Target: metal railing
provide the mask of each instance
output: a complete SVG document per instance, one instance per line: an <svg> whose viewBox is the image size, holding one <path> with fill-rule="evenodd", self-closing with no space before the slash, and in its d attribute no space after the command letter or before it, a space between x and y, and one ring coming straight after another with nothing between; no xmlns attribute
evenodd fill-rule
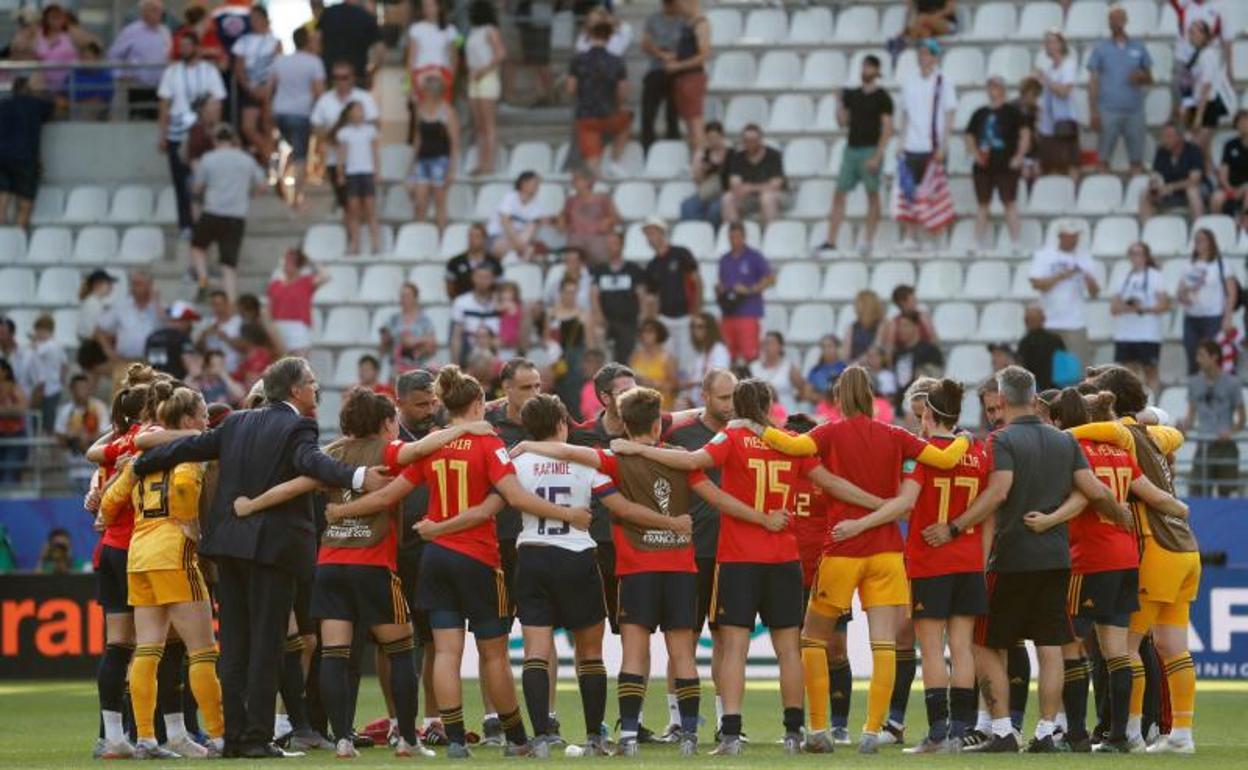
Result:
<svg viewBox="0 0 1248 770"><path fill-rule="evenodd" d="M156 86L135 80L133 74L143 72L163 72L170 62L158 64L132 64L103 61L64 63L47 63L36 61L14 61L0 60L0 94L9 94L17 77L31 78L32 91L37 95L53 98L60 108L55 118L98 121L156 120L159 101L155 97ZM86 81L75 74L107 72L112 76L108 81ZM56 73L58 81L61 73L65 73L64 82L58 87L48 88L47 73ZM233 80L222 75L228 91L233 88Z"/></svg>

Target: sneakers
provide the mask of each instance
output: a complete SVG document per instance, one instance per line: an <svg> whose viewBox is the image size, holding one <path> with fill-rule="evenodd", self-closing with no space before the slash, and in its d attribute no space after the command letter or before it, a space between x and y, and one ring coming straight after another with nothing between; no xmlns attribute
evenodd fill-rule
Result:
<svg viewBox="0 0 1248 770"><path fill-rule="evenodd" d="M628 738L620 740L617 751L617 756L626 757L631 757L638 756L639 752L639 740L636 738Z"/></svg>
<svg viewBox="0 0 1248 770"><path fill-rule="evenodd" d="M654 738L654 741L660 743L676 743L680 741L683 734L682 726L675 724L669 724L662 735ZM640 741L640 733L639 738Z"/></svg>
<svg viewBox="0 0 1248 770"><path fill-rule="evenodd" d="M987 743L983 744L983 748L978 750L984 753L1019 753L1020 749L1020 737L1016 731L1012 731L1004 736L993 735Z"/></svg>
<svg viewBox="0 0 1248 770"><path fill-rule="evenodd" d="M354 744L352 738L342 738L337 741L335 748L335 757L338 759L353 759L358 757L359 753Z"/></svg>
<svg viewBox="0 0 1248 770"><path fill-rule="evenodd" d="M696 733L682 733L679 740L679 750L680 756L685 757L695 756L697 753L698 738Z"/></svg>
<svg viewBox="0 0 1248 770"><path fill-rule="evenodd" d="M867 732L864 732L860 738L858 749L858 753L866 755L877 754L880 743L880 734Z"/></svg>
<svg viewBox="0 0 1248 770"><path fill-rule="evenodd" d="M480 746L504 746L506 742L500 718L492 717L483 721L483 733L480 742Z"/></svg>
<svg viewBox="0 0 1248 770"><path fill-rule="evenodd" d="M835 745L851 745L852 741L847 727L841 726L835 726L830 729L832 741Z"/></svg>
<svg viewBox="0 0 1248 770"><path fill-rule="evenodd" d="M394 746L394 755L397 757L436 757L436 752L423 746L418 739L414 745L409 743L400 736Z"/></svg>
<svg viewBox="0 0 1248 770"><path fill-rule="evenodd" d="M208 750L208 759L221 759L224 755L224 737L210 738L202 745Z"/></svg>
<svg viewBox="0 0 1248 770"><path fill-rule="evenodd" d="M906 755L959 753L961 749L961 741L955 738L949 738L941 740L935 740L926 736L920 743L912 747L903 748L902 753Z"/></svg>
<svg viewBox="0 0 1248 770"><path fill-rule="evenodd" d="M1157 754L1173 753L1180 754L1195 754L1195 746L1193 738L1189 735L1180 737L1173 734L1162 735L1150 746L1146 748L1146 753ZM1133 753L1137 749L1132 748Z"/></svg>
<svg viewBox="0 0 1248 770"><path fill-rule="evenodd" d="M153 741L141 740L134 746L133 758L140 760L163 760L180 759L181 755L160 746Z"/></svg>
<svg viewBox="0 0 1248 770"><path fill-rule="evenodd" d="M206 759L209 755L208 749L192 740L189 736L184 735L175 741L165 743L163 748L180 756L187 759Z"/></svg>
<svg viewBox="0 0 1248 770"><path fill-rule="evenodd" d="M820 754L825 753L833 753L834 749L834 736L832 730L822 730L808 733L805 739L803 747L804 751L808 753Z"/></svg>
<svg viewBox="0 0 1248 770"><path fill-rule="evenodd" d="M292 751L323 750L335 750L335 745L322 735L311 728L304 728L290 733L287 748Z"/></svg>
<svg viewBox="0 0 1248 770"><path fill-rule="evenodd" d="M503 752L503 757L507 758L514 757L524 757L535 756L535 747L533 743L529 742L521 744L506 742ZM545 756L549 756L548 748Z"/></svg>
<svg viewBox="0 0 1248 770"><path fill-rule="evenodd" d="M583 747L584 752L583 756L595 757L598 756L611 756L612 754L608 746L608 739L602 734L588 736L586 744Z"/></svg>
<svg viewBox="0 0 1248 770"><path fill-rule="evenodd" d="M566 742L561 735L561 726L559 720L554 717L550 717L548 725L548 730L545 736L547 742L552 746L556 747L566 745Z"/></svg>
<svg viewBox="0 0 1248 770"><path fill-rule="evenodd" d="M643 724L638 727L637 741L642 744L662 742L658 738L653 731ZM619 720L617 720L617 728L619 725Z"/></svg>
<svg viewBox="0 0 1248 770"><path fill-rule="evenodd" d="M531 745L532 749L531 753L533 757L541 759L548 759L550 756L550 744L547 736L536 736L532 741Z"/></svg>
<svg viewBox="0 0 1248 770"><path fill-rule="evenodd" d="M802 737L800 733L790 732L785 734L782 740L782 748L785 755L791 756L795 756L802 753Z"/></svg>
<svg viewBox="0 0 1248 770"><path fill-rule="evenodd" d="M135 747L124 738L115 742L102 741L97 743L96 751L92 753L96 758L103 759L127 759L135 757Z"/></svg>
<svg viewBox="0 0 1248 770"><path fill-rule="evenodd" d="M1123 754L1130 753L1129 742L1125 739L1119 740L1105 740L1091 749L1095 753L1116 753Z"/></svg>
<svg viewBox="0 0 1248 770"><path fill-rule="evenodd" d="M1029 741L1025 751L1027 753L1041 754L1048 753L1060 753L1058 748L1053 739L1052 734L1043 738L1034 737Z"/></svg>
<svg viewBox="0 0 1248 770"><path fill-rule="evenodd" d="M446 758L451 759L469 759L473 756L470 751L464 744L456 743L449 743L447 746Z"/></svg>
<svg viewBox="0 0 1248 770"><path fill-rule="evenodd" d="M905 728L904 724L899 724L891 720L887 720L878 735L880 745L904 745L904 734Z"/></svg>
<svg viewBox="0 0 1248 770"><path fill-rule="evenodd" d="M738 756L742 754L743 747L739 738L735 736L727 736L720 739L718 745L709 753L713 756ZM788 736L785 737L787 742Z"/></svg>
<svg viewBox="0 0 1248 770"><path fill-rule="evenodd" d="M449 742L443 725L440 720L433 720L425 729L422 736L424 743L430 746L446 746Z"/></svg>
<svg viewBox="0 0 1248 770"><path fill-rule="evenodd" d="M991 742L991 736L982 732L977 729L970 729L963 737L961 741L962 751L973 752L983 751Z"/></svg>

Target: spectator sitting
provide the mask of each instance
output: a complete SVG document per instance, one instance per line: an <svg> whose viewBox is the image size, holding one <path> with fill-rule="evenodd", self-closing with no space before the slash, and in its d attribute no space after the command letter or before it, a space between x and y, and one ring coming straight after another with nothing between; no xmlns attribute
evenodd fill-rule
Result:
<svg viewBox="0 0 1248 770"><path fill-rule="evenodd" d="M381 381L381 365L377 357L370 354L364 354L357 360L357 377L358 381L356 387L364 388L376 393L396 398L394 388L389 384Z"/></svg>
<svg viewBox="0 0 1248 770"><path fill-rule="evenodd" d="M1248 208L1245 204L1248 197L1248 109L1242 109L1236 112L1233 123L1237 134L1224 145L1220 166L1218 170L1218 188L1213 194L1211 200L1211 213L1228 215L1237 219L1239 230L1248 230Z"/></svg>
<svg viewBox="0 0 1248 770"><path fill-rule="evenodd" d="M497 104L501 94L501 68L507 53L498 25L497 13L494 3L489 0L474 0L469 7L469 19L471 27L464 46L468 78L467 92L477 148L477 167L470 172L474 176L487 176L494 173L494 158L497 141Z"/></svg>
<svg viewBox="0 0 1248 770"><path fill-rule="evenodd" d="M891 298L898 311L896 315L886 323L878 337L879 344L883 346L886 356L891 357L900 343L897 325L902 316L909 314L917 319L919 335L922 341L934 344L939 342L935 327L927 307L920 303L914 287L906 284L900 284L894 288Z"/></svg>
<svg viewBox="0 0 1248 770"><path fill-rule="evenodd" d="M165 372L179 381L187 376L187 365L186 358L194 349L191 333L195 322L200 320L200 316L190 304L182 301L177 301L170 307L167 325L151 334L146 341L145 352L147 362L158 371Z"/></svg>
<svg viewBox="0 0 1248 770"><path fill-rule="evenodd" d="M553 219L544 209L538 195L542 181L536 172L524 171L517 178L512 189L502 199L498 208L488 220L487 231L489 252L500 260L513 251L521 261L532 261L548 252L546 245L538 238L540 225L553 223Z"/></svg>
<svg viewBox="0 0 1248 770"><path fill-rule="evenodd" d="M638 385L655 389L662 395L663 408L671 410L679 384L679 370L678 359L665 347L670 336L667 327L663 322L656 319L648 319L642 322L637 346L627 365L635 372Z"/></svg>
<svg viewBox="0 0 1248 770"><path fill-rule="evenodd" d="M418 222L426 221L430 192L432 191L436 223L440 232L444 230L448 220L447 195L455 177L460 148L460 127L456 111L449 105L444 93L445 86L439 77L429 76L420 91L420 97L413 109L414 128L413 132L414 160L407 182L413 204L414 220Z"/></svg>
<svg viewBox="0 0 1248 770"><path fill-rule="evenodd" d="M63 383L68 371L68 358L62 345L55 337L55 321L49 313L43 313L35 320L26 359L27 381L31 406L39 410L41 433L50 433L54 427L61 395Z"/></svg>
<svg viewBox="0 0 1248 770"><path fill-rule="evenodd" d="M1146 133L1145 102L1146 90L1154 82L1151 70L1153 62L1144 42L1128 38L1126 30L1128 18L1125 8L1115 4L1108 11L1109 39L1101 41L1094 46L1086 64L1089 71L1088 96L1091 129L1098 134L1098 153L1101 170L1108 170L1114 147L1120 137L1125 142L1132 175L1142 171Z"/></svg>
<svg viewBox="0 0 1248 770"><path fill-rule="evenodd" d="M270 312L266 313L261 306L259 298L253 294L242 294L237 303L237 311L244 324L252 323L257 324L264 328L269 338L270 346L279 356L289 350L284 344L282 336L272 318L272 302L270 298ZM238 348L240 352L244 352L240 344ZM310 300L308 304L310 320Z"/></svg>
<svg viewBox="0 0 1248 770"><path fill-rule="evenodd" d="M636 262L626 261L623 256L623 237L617 228L606 235L607 263L591 269L591 306L595 327L594 337L602 344L610 343L613 361L629 361L634 350L646 275Z"/></svg>
<svg viewBox="0 0 1248 770"><path fill-rule="evenodd" d="M572 174L573 194L567 198L559 220L559 226L566 234L567 246L576 248L584 252L590 266L601 265L607 261L606 242L607 235L619 225L620 218L609 193L594 191L595 179L592 171L579 167Z"/></svg>
<svg viewBox="0 0 1248 770"><path fill-rule="evenodd" d="M871 376L873 389L877 396L877 405L880 398L889 402L891 411L891 400L898 391L898 385L896 377L893 371L887 367L887 357L883 348L878 345L872 345L866 352L863 358L863 366ZM878 411L876 417L880 419Z"/></svg>
<svg viewBox="0 0 1248 770"><path fill-rule="evenodd" d="M110 360L117 366L145 358L146 339L162 324L164 315L158 292L154 289L152 276L147 271L140 269L131 269L129 275L129 290L127 295L118 299L100 317L96 332L96 338Z"/></svg>
<svg viewBox="0 0 1248 770"><path fill-rule="evenodd" d="M206 297L209 280L206 249L216 244L222 271L222 287L232 302L237 298L237 269L252 191L265 185L266 174L251 156L239 148L237 135L231 127L224 124L218 127L215 137L218 147L203 156L196 171L194 190L203 195L203 209L191 236L191 259L201 294Z"/></svg>
<svg viewBox="0 0 1248 770"><path fill-rule="evenodd" d="M1010 344L1002 342L997 343L988 343L987 348L990 355L990 366L993 371L998 371L1008 366L1018 364L1016 351Z"/></svg>
<svg viewBox="0 0 1248 770"><path fill-rule="evenodd" d="M271 279L267 288L269 310L275 329L284 349L291 355L305 355L312 345L312 306L315 293L319 287L329 282L330 276L322 269L311 264L307 256L299 248L289 248L284 255L280 274ZM243 305L240 299L240 312Z"/></svg>
<svg viewBox="0 0 1248 770"><path fill-rule="evenodd" d="M160 0L140 0L138 6L139 18L122 28L108 50L107 60L133 66L121 71L128 84L127 100L130 118L134 120L151 120L157 117L157 89L162 77L162 69L167 62L172 46L172 34L163 22L163 6Z"/></svg>
<svg viewBox="0 0 1248 770"><path fill-rule="evenodd" d="M1193 248L1190 265L1184 274L1176 293L1179 304L1183 307L1183 343L1187 355L1188 375L1194 374L1197 370L1196 351L1201 340L1215 340L1220 332L1234 330L1234 310L1238 303L1240 289L1235 276L1225 265L1215 236L1211 230L1202 228L1195 231L1192 237Z"/></svg>
<svg viewBox="0 0 1248 770"><path fill-rule="evenodd" d="M781 405L788 412L796 411L798 399L806 391L806 385L798 368L786 355L784 336L779 332L771 330L764 335L760 357L749 364L750 376L768 383L772 388L776 403Z"/></svg>
<svg viewBox="0 0 1248 770"><path fill-rule="evenodd" d="M1071 50L1065 37L1057 28L1047 31L1044 40L1044 56L1033 73L1042 88L1041 101L1034 145L1038 151L1041 174L1070 174L1077 177L1080 161L1079 126L1075 111L1074 94L1077 73L1076 56Z"/></svg>
<svg viewBox="0 0 1248 770"><path fill-rule="evenodd" d="M956 0L908 0L905 26L902 34L888 41L887 48L895 58L904 50L907 44L914 41L940 37L956 33L958 25Z"/></svg>
<svg viewBox="0 0 1248 770"><path fill-rule="evenodd" d="M91 395L91 384L88 376L78 372L69 379L68 388L69 400L60 406L55 420L54 431L59 444L64 447L75 457L83 455L109 426L110 418L109 408L99 399Z"/></svg>
<svg viewBox="0 0 1248 770"><path fill-rule="evenodd" d="M450 354L452 362L465 367L472 352L475 335L478 329L486 326L496 338L500 329L500 317L495 294L495 273L490 263L479 263L472 271L472 291L457 296L451 305Z"/></svg>
<svg viewBox="0 0 1248 770"><path fill-rule="evenodd" d="M683 394L692 406L703 406L702 389L704 378L709 371L716 369L729 370L732 365L732 357L728 348L721 340L721 326L719 320L711 313L704 311L695 314L690 324L691 346L694 357L690 360L680 362L681 388Z"/></svg>
<svg viewBox="0 0 1248 770"><path fill-rule="evenodd" d="M23 439L27 434L27 415L29 404L26 392L20 382L11 359L0 357L0 483L21 483L22 470L27 454L27 447L19 442L7 443L3 440Z"/></svg>
<svg viewBox="0 0 1248 770"><path fill-rule="evenodd" d="M237 349L238 339L243 321L224 291L216 290L211 293L209 298L210 314L200 326L195 335L195 346L202 350L216 350L224 356L224 363L226 371L232 371L237 368L241 357Z"/></svg>
<svg viewBox="0 0 1248 770"><path fill-rule="evenodd" d="M626 65L622 57L609 51L607 45L613 31L610 21L599 21L589 31L591 45L589 49L576 55L570 64L566 87L569 94L575 98L576 134L581 157L596 172L611 177L623 176L625 172L618 166L630 137L632 113L625 108L629 89ZM602 158L605 134L612 137L611 159L605 163Z"/></svg>
<svg viewBox="0 0 1248 770"><path fill-rule="evenodd" d="M1188 28L1188 37L1196 52L1191 69L1192 94L1182 102L1186 109L1186 123L1195 135L1197 143L1209 167L1213 166L1212 150L1211 146L1214 132L1221 121L1237 103L1235 90L1229 75L1229 64L1223 53L1228 50L1223 43L1213 40L1209 26L1203 21L1196 21Z"/></svg>
<svg viewBox="0 0 1248 770"><path fill-rule="evenodd" d="M1033 374L1036 380L1038 389L1045 390L1055 387L1053 379L1053 358L1057 351L1067 349L1062 337L1046 328L1045 310L1039 303L1032 303L1027 306L1024 313L1025 334L1018 343L1017 352L1018 363ZM993 371L1000 371L1000 367L996 366L994 360Z"/></svg>
<svg viewBox="0 0 1248 770"><path fill-rule="evenodd" d="M230 375L230 371L226 366L226 359L222 351L215 349L209 349L201 354L197 349L186 357L187 369L186 383L201 392L206 404L215 404L236 405L241 403L246 394L244 387Z"/></svg>
<svg viewBox="0 0 1248 770"><path fill-rule="evenodd" d="M902 118L898 133L901 137L901 159L915 186L919 185L926 174L930 163L944 167L948 134L955 118L957 101L953 84L940 70L941 45L934 39L926 39L917 44L919 70L903 80L900 101ZM904 250L913 250L918 246L923 228L917 217L911 216L907 219L907 237L900 246Z"/></svg>
<svg viewBox="0 0 1248 770"><path fill-rule="evenodd" d="M273 66L282 49L281 43L271 31L268 12L264 6L257 4L250 8L250 31L238 39L231 48L233 66L232 73L240 107L239 130L258 162L267 165L272 154L273 119L272 100L274 87Z"/></svg>
<svg viewBox="0 0 1248 770"><path fill-rule="evenodd" d="M975 228L976 249L988 248L986 241L990 231L989 206L995 189L1004 208L1006 223L1013 251L1019 254L1021 231L1017 202L1018 185L1025 158L1031 144L1031 133L1025 126L1023 117L1015 105L1006 102L1005 80L995 75L988 79L987 93L990 104L975 110L966 129L965 137L968 153L973 159L973 179L978 207Z"/></svg>
<svg viewBox="0 0 1248 770"><path fill-rule="evenodd" d="M467 250L453 257L448 261L444 279L446 286L446 295L451 302L460 295L472 290L472 273L482 264L487 265L497 279L502 276L502 268L498 259L487 251L488 239L486 228L481 223L474 223L469 226L467 236Z"/></svg>
<svg viewBox="0 0 1248 770"><path fill-rule="evenodd" d="M1155 394L1160 392L1160 380L1158 370L1162 339L1163 318L1167 318L1171 305L1163 281L1163 275L1147 244L1138 241L1129 247L1127 253L1130 264L1130 270L1111 301L1110 311L1115 319L1114 342L1114 361L1135 371Z"/></svg>
<svg viewBox="0 0 1248 770"><path fill-rule="evenodd" d="M53 103L34 93L31 80L25 77L16 77L13 82L10 97L0 101L0 225L14 224L23 230L29 227L32 207L38 188L41 135L43 124L53 116ZM10 198L14 200L15 211L11 219L9 213Z"/></svg>
<svg viewBox="0 0 1248 770"><path fill-rule="evenodd" d="M744 214L759 210L764 225L778 218L780 210L783 206L786 183L781 152L764 144L762 130L755 124L749 124L743 129L740 150L735 151L728 157L726 174L728 190L723 194L721 206L723 219L728 222L737 222Z"/></svg>
<svg viewBox="0 0 1248 770"><path fill-rule="evenodd" d="M272 77L274 88L272 107L277 128L290 149L279 177L278 191L292 207L301 210L304 204L304 189L311 132L311 116L315 103L325 91L326 70L316 51L317 40L308 29L301 27L293 32L294 52L280 57L273 63ZM293 186L288 189L284 181L293 177Z"/></svg>
<svg viewBox="0 0 1248 770"><path fill-rule="evenodd" d="M837 379L847 366L846 362L841 357L841 341L833 334L825 334L820 340L820 355L817 361L807 374L805 379L807 384L804 399L811 402L818 402L823 395L829 391Z"/></svg>
<svg viewBox="0 0 1248 770"><path fill-rule="evenodd" d="M590 307L590 292L593 280L586 262L586 256L583 250L578 247L564 248L562 255L562 263L548 269L545 278L542 300L548 308L558 302L563 292L563 282L570 280L577 286L574 296L575 307L588 311Z"/></svg>
<svg viewBox="0 0 1248 770"><path fill-rule="evenodd" d="M1090 253L1080 246L1081 221L1066 219L1056 223L1058 245L1041 247L1034 255L1029 272L1030 285L1039 292L1048 328L1062 338L1066 349L1078 358L1081 365L1089 365L1091 361L1085 314L1086 299L1097 297L1100 288L1093 274L1094 266Z"/></svg>
<svg viewBox="0 0 1248 770"><path fill-rule="evenodd" d="M534 316L542 312L543 307L535 302L532 312L526 306L521 296L518 284L512 281L497 281L495 291L496 303L499 315L499 331L497 337L497 346L500 357L509 360L519 355L533 344L534 327L533 320Z"/></svg>
<svg viewBox="0 0 1248 770"><path fill-rule="evenodd" d="M557 301L548 307L546 326L548 336L558 343L563 353L561 360L554 365L554 392L566 403L573 403L579 394L583 383L580 359L589 342L588 338L592 328L588 304L579 300L581 282L577 278L566 276L560 281ZM586 278L588 271L581 271Z"/></svg>
<svg viewBox="0 0 1248 770"><path fill-rule="evenodd" d="M72 552L72 544L69 532L65 529L57 527L49 532L47 540L42 548L39 556L38 571L42 574L69 574L82 571L85 563L80 559L75 559Z"/></svg>
<svg viewBox="0 0 1248 770"><path fill-rule="evenodd" d="M727 163L732 151L726 142L722 123L710 120L705 127L704 144L694 149L691 167L692 178L697 187L697 191L681 203L681 221L707 221L715 228L720 227L722 199L726 186Z"/></svg>
<svg viewBox="0 0 1248 770"><path fill-rule="evenodd" d="M380 331L380 354L390 360L392 371L395 377L413 369L425 367L437 353L438 343L435 326L420 306L420 290L414 283L404 282L399 291L399 310L392 314Z"/></svg>
<svg viewBox="0 0 1248 770"><path fill-rule="evenodd" d="M885 328L885 307L879 296L873 290L865 289L859 291L855 297L853 305L855 318L849 326L844 329L841 336L845 347L841 355L846 361L852 363L860 361L871 346L876 345Z"/></svg>
<svg viewBox="0 0 1248 770"><path fill-rule="evenodd" d="M762 320L765 315L763 292L775 283L776 278L767 259L757 250L747 245L744 225L738 221L728 225L729 250L720 258L716 293L722 316L721 328L732 362L747 363L758 357ZM699 376L694 382L700 390L702 380Z"/></svg>
<svg viewBox="0 0 1248 770"><path fill-rule="evenodd" d="M114 78L112 70L102 67L79 67L74 69L70 75L70 90L74 95L75 102L72 117L76 119L95 120L107 120L114 94ZM90 41L81 48L80 63L87 65L100 64L103 60L103 50L98 42Z"/></svg>
<svg viewBox="0 0 1248 770"><path fill-rule="evenodd" d="M902 393L918 378L922 376L940 377L943 373L944 359L940 349L922 337L922 319L915 311L905 311L895 319L896 346L892 355L892 366L896 381L897 393Z"/></svg>
<svg viewBox="0 0 1248 770"><path fill-rule="evenodd" d="M85 278L79 292L78 318L77 335L80 341L93 338L99 319L111 305L113 290L116 279L108 271L96 268Z"/></svg>
<svg viewBox="0 0 1248 770"><path fill-rule="evenodd" d="M267 367L276 359L276 352L272 341L265 327L259 323L249 322L243 325L241 335L243 358L239 368L232 376L242 385L244 390L250 390L255 383L260 380Z"/></svg>
<svg viewBox="0 0 1248 770"><path fill-rule="evenodd" d="M646 17L640 44L641 50L649 56L648 69L642 81L641 108L641 133L640 138L643 150L647 152L655 140L654 122L661 107L664 114L664 139L675 140L679 138L678 116L672 98L671 82L665 70L665 64L674 59L676 46L684 26L678 7L678 0L662 0L659 9Z"/></svg>
<svg viewBox="0 0 1248 770"><path fill-rule="evenodd" d="M1040 99L1044 89L1035 77L1027 77L1020 83L1019 95L1014 104L1023 117L1023 125L1030 133L1032 139L1024 159L1022 171L1022 180L1030 186L1041 173L1041 164L1040 155L1037 145L1041 141L1037 132L1042 113Z"/></svg>
<svg viewBox="0 0 1248 770"><path fill-rule="evenodd" d="M1224 371L1220 363L1221 353L1218 343L1205 338L1198 344L1196 356L1198 370L1190 376L1188 386L1188 411L1182 426L1187 431L1197 430L1201 434L1193 464L1192 495L1224 497L1238 494L1239 450L1234 437L1245 428L1245 408L1240 384L1236 377ZM1232 481L1217 485L1214 481Z"/></svg>
<svg viewBox="0 0 1248 770"><path fill-rule="evenodd" d="M1156 151L1148 188L1141 192L1139 202L1139 216L1143 222L1157 213L1186 208L1193 219L1198 218L1204 214L1204 157L1196 144L1186 140L1178 127L1172 123L1161 128L1160 143Z"/></svg>

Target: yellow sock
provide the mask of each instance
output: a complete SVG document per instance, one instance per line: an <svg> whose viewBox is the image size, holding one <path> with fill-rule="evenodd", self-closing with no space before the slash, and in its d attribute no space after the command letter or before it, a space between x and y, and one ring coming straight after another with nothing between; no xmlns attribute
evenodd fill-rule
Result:
<svg viewBox="0 0 1248 770"><path fill-rule="evenodd" d="M1145 666L1138 656L1131 659L1132 686L1128 712L1130 717L1142 717L1145 692Z"/></svg>
<svg viewBox="0 0 1248 770"><path fill-rule="evenodd" d="M164 644L140 644L136 646L131 668L129 686L138 739L155 740L156 735L154 722L157 694L157 669L163 656Z"/></svg>
<svg viewBox="0 0 1248 770"><path fill-rule="evenodd" d="M864 731L874 733L879 732L887 715L895 679L896 655L896 647L894 642L870 641L872 653L873 667L869 688L866 720Z"/></svg>
<svg viewBox="0 0 1248 770"><path fill-rule="evenodd" d="M1164 660L1163 664L1169 685L1173 720L1171 725L1175 728L1191 728L1193 723L1196 683L1194 664L1189 651Z"/></svg>
<svg viewBox="0 0 1248 770"><path fill-rule="evenodd" d="M223 737L224 729L221 686L216 671L216 666L219 655L215 647L210 647L188 653L190 687L199 707L207 734L213 738Z"/></svg>
<svg viewBox="0 0 1248 770"><path fill-rule="evenodd" d="M828 671L826 646L822 641L804 636L801 640L801 651L807 703L812 731L821 731L829 728L829 695L830 687Z"/></svg>

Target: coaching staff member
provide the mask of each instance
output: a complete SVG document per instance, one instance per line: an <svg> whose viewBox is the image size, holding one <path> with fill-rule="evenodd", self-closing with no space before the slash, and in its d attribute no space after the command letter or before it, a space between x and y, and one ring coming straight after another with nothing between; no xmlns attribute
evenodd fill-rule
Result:
<svg viewBox="0 0 1248 770"><path fill-rule="evenodd" d="M1018 752L1020 741L1009 720L1006 652L1022 639L1033 640L1039 661L1040 720L1028 752L1055 752L1052 736L1061 701L1064 673L1061 646L1074 640L1066 606L1071 564L1067 530L1064 524L1041 533L1032 532L1023 521L1030 511L1053 512L1076 490L1104 515L1126 523L1131 515L1116 504L1108 488L1095 478L1075 438L1044 423L1035 415L1035 376L1019 366L1008 366L996 374L1006 425L991 437L993 468L987 487L961 516L947 523L932 524L922 532L930 546L943 545L995 513L995 530L988 562L989 608L976 627L976 644L994 653L977 656L990 686L983 694L992 716L993 740L982 745L985 752Z"/></svg>
<svg viewBox="0 0 1248 770"><path fill-rule="evenodd" d="M232 502L239 496L255 497L274 486L305 474L330 486L365 491L381 487L389 479L373 468L352 468L327 457L319 449L315 413L319 385L305 359L289 357L273 363L262 375L267 406L233 413L219 428L145 452L135 463L135 472L147 475L187 462L219 461L219 487L205 525L198 551L218 564L221 646L220 672L225 719L225 756L249 758L281 757L286 753L272 744L275 703L288 620L294 599L297 581L311 579L316 563L317 534L309 495L246 518L235 517Z"/></svg>

